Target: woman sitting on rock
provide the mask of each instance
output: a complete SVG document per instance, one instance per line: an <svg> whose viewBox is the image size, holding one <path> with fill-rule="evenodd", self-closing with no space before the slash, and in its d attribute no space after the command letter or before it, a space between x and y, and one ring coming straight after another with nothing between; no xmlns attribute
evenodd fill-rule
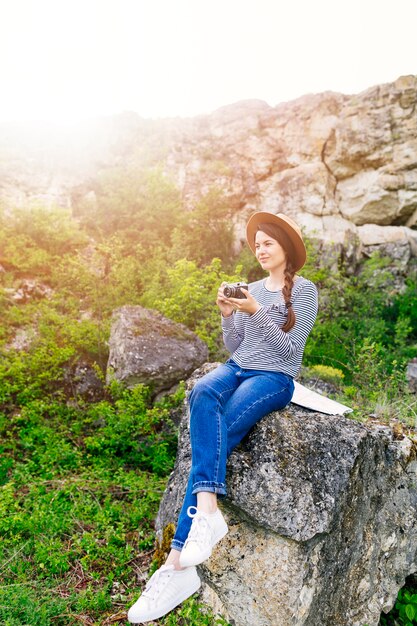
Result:
<svg viewBox="0 0 417 626"><path fill-rule="evenodd" d="M217 504L217 497L226 495L226 461L231 452L258 421L270 412L284 408L291 400L294 389L293 378L299 373L305 344L317 315L317 290L312 282L296 274L306 262L306 252L300 229L292 219L282 214L275 215L258 211L247 222L247 239L261 266L269 274L267 278L249 284L248 289L240 288L245 297L224 297L224 282L218 291L217 304L221 312L224 344L231 354L230 359L200 379L191 392L189 398L192 465L185 497L167 561L150 579L138 601L129 609L128 618L131 623L142 623L160 618L198 590L201 583L195 567L210 557L214 545L226 535L228 526Z"/></svg>

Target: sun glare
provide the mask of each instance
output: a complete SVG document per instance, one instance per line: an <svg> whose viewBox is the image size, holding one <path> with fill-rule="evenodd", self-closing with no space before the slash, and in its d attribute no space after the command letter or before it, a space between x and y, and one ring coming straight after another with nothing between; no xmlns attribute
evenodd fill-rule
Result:
<svg viewBox="0 0 417 626"><path fill-rule="evenodd" d="M400 74L416 73L414 25L417 12L415 0L397 0L395 13L374 0L365 3L357 0L336 3L332 0L301 0L296 3L284 3L273 0L229 0L225 3L221 0L155 0L151 2L128 0L3 0L0 27L0 66L3 96L0 102L0 120L45 120L69 127L73 122L99 115L109 115L132 109L145 117L187 116L208 113L217 107L247 98L262 98L272 105L312 92L329 90L354 93L380 82L394 81Z"/></svg>

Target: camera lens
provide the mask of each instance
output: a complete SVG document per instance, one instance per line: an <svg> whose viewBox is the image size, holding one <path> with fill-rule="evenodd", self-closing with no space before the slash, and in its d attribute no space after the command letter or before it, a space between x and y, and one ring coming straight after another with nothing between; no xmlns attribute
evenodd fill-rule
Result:
<svg viewBox="0 0 417 626"><path fill-rule="evenodd" d="M225 286L224 289L224 296L228 298L233 297L234 293L234 288L229 286Z"/></svg>

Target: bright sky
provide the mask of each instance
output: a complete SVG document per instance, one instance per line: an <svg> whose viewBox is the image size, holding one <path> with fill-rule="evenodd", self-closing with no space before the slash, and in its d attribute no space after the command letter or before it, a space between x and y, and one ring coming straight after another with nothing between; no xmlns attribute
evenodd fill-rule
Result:
<svg viewBox="0 0 417 626"><path fill-rule="evenodd" d="M0 121L35 119L67 121L130 110L146 117L190 116L209 112L223 105L249 98L264 99L272 106L308 93L330 90L353 94L379 83L390 82L405 74L417 74L417 0L225 0L0 0Z"/></svg>

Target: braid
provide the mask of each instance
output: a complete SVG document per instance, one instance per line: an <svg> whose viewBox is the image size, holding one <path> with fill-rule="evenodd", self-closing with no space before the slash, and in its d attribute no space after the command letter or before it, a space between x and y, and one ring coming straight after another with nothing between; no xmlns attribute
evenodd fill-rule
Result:
<svg viewBox="0 0 417 626"><path fill-rule="evenodd" d="M288 332L295 325L296 317L292 307L291 297L292 295L292 290L294 283L294 278L295 272L292 265L291 261L287 257L287 262L286 267L284 271L284 277L285 283L282 291L287 309L287 320L281 328L284 332Z"/></svg>

